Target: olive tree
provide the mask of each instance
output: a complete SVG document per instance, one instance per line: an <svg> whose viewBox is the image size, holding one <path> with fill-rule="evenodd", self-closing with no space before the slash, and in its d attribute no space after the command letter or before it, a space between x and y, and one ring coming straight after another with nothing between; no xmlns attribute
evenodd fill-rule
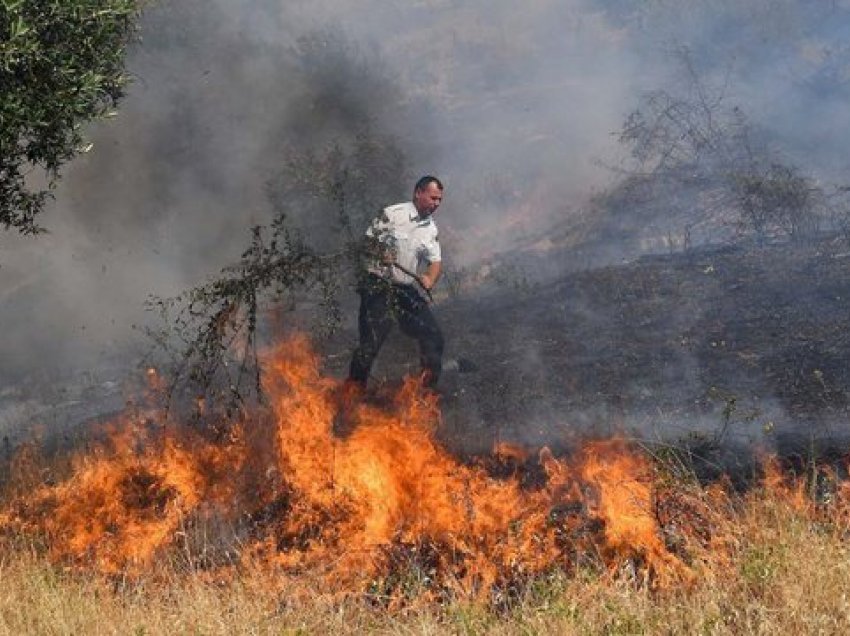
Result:
<svg viewBox="0 0 850 636"><path fill-rule="evenodd" d="M61 166L79 153L87 150L83 126L92 120L109 115L122 95L128 79L124 64L126 46L133 36L143 0L0 0L0 222L5 228L31 234L43 231L36 218L59 180Z"/></svg>

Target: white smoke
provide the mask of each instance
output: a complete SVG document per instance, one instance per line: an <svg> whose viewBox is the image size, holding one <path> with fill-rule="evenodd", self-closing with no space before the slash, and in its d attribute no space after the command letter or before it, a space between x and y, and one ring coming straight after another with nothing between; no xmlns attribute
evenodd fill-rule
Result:
<svg viewBox="0 0 850 636"><path fill-rule="evenodd" d="M129 327L145 320L143 303L148 294L169 295L203 279L236 258L248 240L246 228L269 218L266 185L285 159L280 131L297 128L305 138L326 139L328 132L322 114L294 107L309 88L311 73L298 66L299 37L319 30L338 34L392 86L404 111L379 107L385 128L403 140L413 174L436 173L448 184L439 223L454 248L446 259L470 263L485 252L506 248L519 232L563 221L613 178L596 160L620 154L613 135L642 92L681 82L671 51L684 46L707 81L728 83L728 96L785 144L789 156L826 179L846 173L847 108L850 49L845 45L850 5L846 0L813 4L782 0L647 1L643 0L420 1L403 4L383 1L182 0L161 3L149 9L142 24L142 39L132 50L128 66L136 78L115 119L92 126L93 151L69 165L55 202L41 220L52 234L32 239L6 233L0 237L0 319L6 331L0 346L0 372L11 377L17 370L45 365L85 365L137 338ZM502 231L518 212L526 222ZM375 93L376 106L391 98Z"/></svg>

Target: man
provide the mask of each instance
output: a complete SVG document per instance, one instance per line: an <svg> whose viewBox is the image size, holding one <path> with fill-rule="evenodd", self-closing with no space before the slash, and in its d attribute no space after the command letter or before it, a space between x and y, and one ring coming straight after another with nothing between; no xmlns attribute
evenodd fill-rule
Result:
<svg viewBox="0 0 850 636"><path fill-rule="evenodd" d="M405 334L418 340L424 385L432 388L439 379L443 349L443 336L424 295L428 295L441 275L441 253L436 224L432 217L442 202L443 185L437 178L429 175L421 178L415 185L412 201L387 207L367 230L367 266L357 290L361 298L358 321L360 342L352 357L348 379L365 389L373 361L396 321Z"/></svg>

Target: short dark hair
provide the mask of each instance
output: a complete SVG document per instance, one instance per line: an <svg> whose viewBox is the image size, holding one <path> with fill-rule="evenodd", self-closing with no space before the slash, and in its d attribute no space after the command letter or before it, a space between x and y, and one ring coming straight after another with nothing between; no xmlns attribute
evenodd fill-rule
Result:
<svg viewBox="0 0 850 636"><path fill-rule="evenodd" d="M436 177L431 175L427 175L420 178L416 183L414 188L414 192L418 192L423 190L427 188L431 182L437 185L438 189L442 191L444 188L442 182Z"/></svg>

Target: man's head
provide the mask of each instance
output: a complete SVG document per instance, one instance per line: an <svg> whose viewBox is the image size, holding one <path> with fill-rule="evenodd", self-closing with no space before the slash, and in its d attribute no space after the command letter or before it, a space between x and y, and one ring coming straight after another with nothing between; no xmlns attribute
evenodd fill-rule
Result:
<svg viewBox="0 0 850 636"><path fill-rule="evenodd" d="M417 210L421 217L427 217L434 213L440 205L443 197L443 185L440 180L433 176L428 175L419 179L415 186L413 196L413 202Z"/></svg>

